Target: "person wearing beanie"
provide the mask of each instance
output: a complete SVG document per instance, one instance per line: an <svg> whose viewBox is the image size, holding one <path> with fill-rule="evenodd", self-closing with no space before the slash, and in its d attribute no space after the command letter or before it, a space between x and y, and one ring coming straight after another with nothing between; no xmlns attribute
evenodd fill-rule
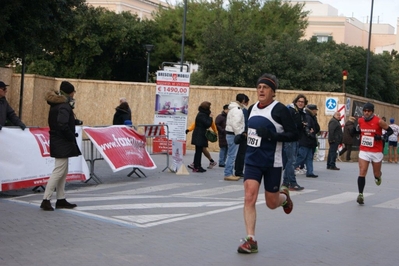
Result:
<svg viewBox="0 0 399 266"><path fill-rule="evenodd" d="M75 101L73 98L76 92L74 86L70 83L66 81L63 81L60 86L60 91L50 91L45 94L45 99L50 106L48 120L50 131L50 156L55 158L55 167L48 181L40 208L46 211L54 211L50 201L52 195L55 189L57 200L55 206L57 208L65 208L69 209L74 208L78 205L69 203L65 198L65 185L68 172L68 158L73 157L80 156L81 152L77 144L76 138L75 127L76 124L82 124L81 120L75 120L75 115L73 111Z"/></svg>
<svg viewBox="0 0 399 266"><path fill-rule="evenodd" d="M320 126L317 120L317 114L318 110L317 106L313 104L309 104L305 109L306 116L305 125L306 126L304 135L303 133L299 140L299 144L298 155L295 163L297 168L302 164L306 164L306 177L315 178L319 177L314 173L313 161L315 150L318 144L317 135L320 131Z"/></svg>
<svg viewBox="0 0 399 266"><path fill-rule="evenodd" d="M353 161L351 159L351 155L352 149L354 142L354 136L352 133L352 131L355 125L356 118L352 116L350 116L348 120L345 124L344 127L343 138L342 143L345 145L339 153L339 156L342 156L346 151L346 157L345 161L349 162Z"/></svg>
<svg viewBox="0 0 399 266"><path fill-rule="evenodd" d="M363 116L358 119L358 126L353 129L354 134L360 134L359 158L358 162L359 166L359 175L357 181L359 194L357 198L357 204L364 205L364 196L363 194L366 181L366 177L370 161L372 165L374 177L374 180L377 186L381 185L382 179L382 174L381 169L383 157L382 144L385 138L393 134L392 128L383 120L374 114L374 105L368 102L363 107ZM383 137L382 130L387 130Z"/></svg>
<svg viewBox="0 0 399 266"><path fill-rule="evenodd" d="M264 74L257 80L256 87L258 101L249 107L248 111L249 115L247 137L247 147L245 161L244 184L244 217L246 232L247 236L242 241L237 250L240 253L250 254L258 252L258 246L255 237L256 213L256 204L261 183L263 178L264 194L267 208L275 209L281 206L286 214L290 214L293 208L293 204L287 187L281 185L282 165L282 154L283 142L290 142L298 140L298 133L293 119L285 105L273 99L279 83L277 78L271 74Z"/></svg>
<svg viewBox="0 0 399 266"><path fill-rule="evenodd" d="M23 130L25 130L26 126L20 119L16 114L12 107L9 104L5 96L7 92L8 88L6 88L10 85L6 85L3 81L0 81L0 129L1 131L2 127L7 125L9 125L5 123L10 121L11 125L18 126Z"/></svg>
<svg viewBox="0 0 399 266"><path fill-rule="evenodd" d="M388 137L388 146L389 144L388 153L388 162L391 163L398 163L398 159L397 148L399 131L399 127L396 123L395 125L395 120L396 119L392 118L390 120L390 128L392 128L393 132L393 134Z"/></svg>

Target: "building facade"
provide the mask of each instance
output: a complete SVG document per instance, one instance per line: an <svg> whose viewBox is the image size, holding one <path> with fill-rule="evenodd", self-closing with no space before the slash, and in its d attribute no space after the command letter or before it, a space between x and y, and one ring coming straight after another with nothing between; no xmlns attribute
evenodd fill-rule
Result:
<svg viewBox="0 0 399 266"><path fill-rule="evenodd" d="M120 13L125 11L130 12L134 14L137 14L140 19L151 19L152 13L158 10L159 6L166 7L169 5L163 1L157 0L116 0L86 0L86 3L95 7L102 7L115 12Z"/></svg>
<svg viewBox="0 0 399 266"><path fill-rule="evenodd" d="M353 46L360 46L367 49L368 45L369 31L369 23L364 23L353 17L339 16L336 8L328 4L325 4L320 1L301 1L291 0L291 4L304 3L304 11L309 11L308 20L309 24L305 32L304 40L314 37L321 42L333 40L337 43L344 43ZM394 26L388 24L372 23L370 50L376 53L381 53L384 51L392 52L392 49L399 50L399 34L395 32ZM396 27L399 28L399 21L398 19Z"/></svg>
<svg viewBox="0 0 399 266"><path fill-rule="evenodd" d="M328 4L324 4L322 1L312 0L305 1L295 0L290 0L291 4L304 3L304 10L309 11L308 20L309 24L305 32L304 39L317 38L318 42L323 42L333 40L337 43L344 43L353 46L360 46L367 49L368 45L369 31L369 23L364 23L353 17L338 16L338 9ZM96 7L103 7L109 10L119 13L124 11L128 11L138 15L142 19L151 19L153 12L157 11L159 6L168 7L168 3L158 0L86 0L87 3ZM370 50L376 53L381 53L385 51L391 52L393 48L399 52L399 34L395 32L394 26L387 24L373 23L370 47ZM399 20L397 20L396 28L399 28Z"/></svg>

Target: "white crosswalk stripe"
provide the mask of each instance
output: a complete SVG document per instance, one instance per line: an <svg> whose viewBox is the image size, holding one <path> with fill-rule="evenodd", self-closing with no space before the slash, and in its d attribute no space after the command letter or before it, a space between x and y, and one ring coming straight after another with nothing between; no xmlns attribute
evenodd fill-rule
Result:
<svg viewBox="0 0 399 266"><path fill-rule="evenodd" d="M190 186L194 186L201 185L201 183L173 183L171 184L167 184L163 185L153 186L141 188L136 188L136 189L120 191L112 193L107 193L110 194L119 194L117 195L124 194L132 195L151 193L163 191L172 189L176 189Z"/></svg>
<svg viewBox="0 0 399 266"><path fill-rule="evenodd" d="M234 192L239 191L244 191L243 185L231 185L229 186L219 187L208 189L200 190L189 192L174 194L171 196L185 196L200 197L204 197L217 195Z"/></svg>
<svg viewBox="0 0 399 266"><path fill-rule="evenodd" d="M378 205L373 205L373 207L377 207L393 209L399 209L399 198L396 198L396 199L384 202L385 203L377 204Z"/></svg>
<svg viewBox="0 0 399 266"><path fill-rule="evenodd" d="M127 204L105 205L88 206L80 207L75 208L80 211L106 210L115 210L138 209L144 209L167 208L183 208L206 207L223 207L235 205L243 203L231 202L181 202L177 203L155 203L133 204Z"/></svg>
<svg viewBox="0 0 399 266"><path fill-rule="evenodd" d="M146 228L159 225L231 211L243 208L244 188L242 184L228 184L220 183L220 186L200 190L202 183L172 183L160 185L139 187L125 190L123 186L105 186L77 191L69 194L68 200L73 203L78 203L78 207L72 210L65 210L81 215L114 223L120 223L120 225ZM355 203L358 192L347 191L336 194L319 197L304 201L301 203L338 205L350 202ZM301 191L290 191L291 197L295 197L294 204L302 195L308 199L317 194L318 190L305 189ZM373 206L379 208L399 209L399 197ZM28 196L10 199L12 201L16 201L39 205L41 202L36 195L32 194L36 198L30 201ZM257 205L264 205L266 200L262 188L258 195ZM98 193L97 188L106 190L112 188L113 192ZM364 197L371 197L375 193L364 193ZM176 193L176 190L185 192Z"/></svg>

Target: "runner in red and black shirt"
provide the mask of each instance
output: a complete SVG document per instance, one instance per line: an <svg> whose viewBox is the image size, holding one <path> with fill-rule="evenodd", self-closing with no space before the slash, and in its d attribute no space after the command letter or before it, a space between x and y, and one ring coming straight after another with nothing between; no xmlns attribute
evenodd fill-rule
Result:
<svg viewBox="0 0 399 266"><path fill-rule="evenodd" d="M358 186L359 194L356 201L360 204L364 204L364 199L363 192L365 185L365 179L368 169L369 164L371 161L375 179L375 183L379 186L381 183L381 174L382 176L381 168L383 156L382 148L384 139L393 133L392 129L388 125L385 121L374 115L374 105L368 102L363 107L363 117L359 118L358 123L358 127L353 130L360 135L359 167ZM387 130L383 137L382 130Z"/></svg>

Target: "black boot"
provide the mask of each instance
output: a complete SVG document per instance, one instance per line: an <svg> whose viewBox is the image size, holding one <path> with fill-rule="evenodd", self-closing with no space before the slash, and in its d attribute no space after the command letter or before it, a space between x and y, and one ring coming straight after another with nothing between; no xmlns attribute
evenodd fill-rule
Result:
<svg viewBox="0 0 399 266"><path fill-rule="evenodd" d="M72 209L78 206L76 204L72 204L66 201L66 199L58 199L56 203L56 208L58 209L63 208L68 209Z"/></svg>
<svg viewBox="0 0 399 266"><path fill-rule="evenodd" d="M44 210L45 211L54 211L54 209L51 205L51 204L50 200L43 200L40 206L40 208Z"/></svg>

